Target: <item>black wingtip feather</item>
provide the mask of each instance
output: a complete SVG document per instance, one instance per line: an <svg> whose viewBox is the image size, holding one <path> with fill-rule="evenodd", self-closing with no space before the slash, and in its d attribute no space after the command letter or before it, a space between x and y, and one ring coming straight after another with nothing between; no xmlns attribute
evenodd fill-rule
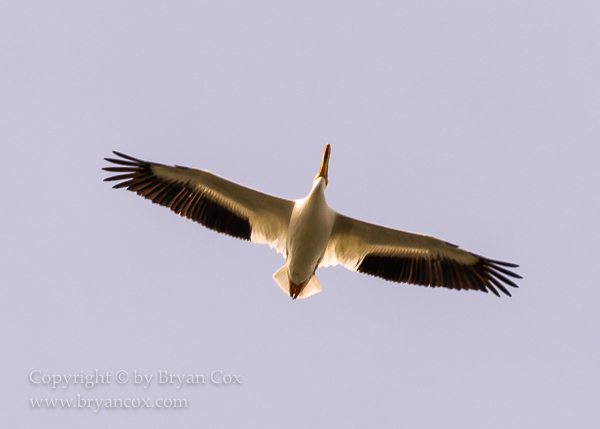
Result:
<svg viewBox="0 0 600 429"><path fill-rule="evenodd" d="M136 162L142 164L146 163L145 161L138 159L128 155L122 153L117 151L112 151L113 153L114 154L125 159Z"/></svg>
<svg viewBox="0 0 600 429"><path fill-rule="evenodd" d="M122 165L135 167L139 167L141 165L138 163L132 162L119 159L109 158L103 158L107 161L116 164Z"/></svg>
<svg viewBox="0 0 600 429"><path fill-rule="evenodd" d="M135 172L136 170L136 168L132 167L103 167L102 170L110 172Z"/></svg>
<svg viewBox="0 0 600 429"><path fill-rule="evenodd" d="M512 268L517 268L520 266L517 264L501 261L488 259L485 259L489 262L507 267Z"/></svg>
<svg viewBox="0 0 600 429"><path fill-rule="evenodd" d="M112 181L130 179L134 177L135 177L135 173L130 173L126 174L123 174L111 176L103 180L106 181Z"/></svg>

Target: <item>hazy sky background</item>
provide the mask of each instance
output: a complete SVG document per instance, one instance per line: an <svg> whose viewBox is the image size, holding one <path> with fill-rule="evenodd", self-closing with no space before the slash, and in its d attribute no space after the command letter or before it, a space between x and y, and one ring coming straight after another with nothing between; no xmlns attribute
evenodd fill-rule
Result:
<svg viewBox="0 0 600 429"><path fill-rule="evenodd" d="M102 1L14 2L0 2L0 133L3 189L0 258L2 350L2 427L104 428L157 427L242 427L595 428L600 424L599 266L600 102L600 5L597 1L209 2ZM104 183L103 160L114 149L145 159L206 169L243 184L287 198L301 198L309 191L327 141L332 144L328 203L343 214L401 229L434 235L485 256L521 264L522 281L512 298L394 284L336 267L317 271L324 291L310 299L293 301L281 292L270 276L285 262L274 250L211 232L139 197ZM31 398L75 398L186 398L187 410L31 409ZM28 382L33 369L48 374L90 374L96 369L113 374L120 370L154 375L148 390L132 383L56 389ZM241 376L242 385L165 386L157 384L158 371L209 376L214 369Z"/></svg>

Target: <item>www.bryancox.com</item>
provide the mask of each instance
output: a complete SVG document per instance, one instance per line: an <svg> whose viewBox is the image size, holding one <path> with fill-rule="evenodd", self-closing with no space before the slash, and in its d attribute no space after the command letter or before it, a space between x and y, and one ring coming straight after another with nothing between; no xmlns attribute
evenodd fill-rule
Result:
<svg viewBox="0 0 600 429"><path fill-rule="evenodd" d="M29 375L29 382L35 387L50 387L55 394L71 386L78 386L88 390L100 385L110 385L114 384L124 385L129 384L145 389L152 385L169 386L179 389L184 385L191 386L213 385L218 386L241 385L241 375L215 370L206 375L202 374L172 374L165 370L160 370L155 374L140 373L136 370L130 371L121 370L113 374L109 372L101 372L96 369L92 374L81 371L77 374L49 374L39 370L32 370ZM29 401L32 408L37 409L89 409L98 412L100 408L113 409L185 409L189 406L186 398L89 398L78 394L74 397L66 398L30 398Z"/></svg>

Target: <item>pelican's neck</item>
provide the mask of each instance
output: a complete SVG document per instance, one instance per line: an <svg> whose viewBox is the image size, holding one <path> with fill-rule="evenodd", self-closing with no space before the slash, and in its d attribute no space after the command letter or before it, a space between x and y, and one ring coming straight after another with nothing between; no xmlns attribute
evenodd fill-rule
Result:
<svg viewBox="0 0 600 429"><path fill-rule="evenodd" d="M307 197L307 199L320 198L325 198L324 195L325 190L327 186L327 180L323 177L318 177L314 180L312 188Z"/></svg>

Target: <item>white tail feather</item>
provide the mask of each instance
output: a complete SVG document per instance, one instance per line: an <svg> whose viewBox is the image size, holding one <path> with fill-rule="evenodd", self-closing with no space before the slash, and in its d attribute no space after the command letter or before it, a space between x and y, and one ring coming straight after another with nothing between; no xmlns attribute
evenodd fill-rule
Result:
<svg viewBox="0 0 600 429"><path fill-rule="evenodd" d="M276 282L283 292L289 295L290 295L289 284L288 272L287 265L284 265L278 270L273 274L273 277Z"/></svg>
<svg viewBox="0 0 600 429"><path fill-rule="evenodd" d="M283 292L290 296L289 278L288 273L287 265L284 265L272 275L274 279ZM302 291L298 296L298 298L306 298L311 296L322 291L320 283L316 275L313 275L308 283Z"/></svg>
<svg viewBox="0 0 600 429"><path fill-rule="evenodd" d="M320 284L320 283L316 275L313 275L308 283L299 295L298 298L306 298L311 296L322 291Z"/></svg>

